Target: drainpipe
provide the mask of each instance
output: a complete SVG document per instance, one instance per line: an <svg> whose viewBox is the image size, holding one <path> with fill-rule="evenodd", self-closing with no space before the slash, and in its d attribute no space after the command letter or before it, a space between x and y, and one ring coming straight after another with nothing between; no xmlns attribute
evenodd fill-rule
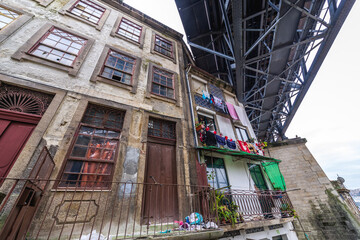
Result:
<svg viewBox="0 0 360 240"><path fill-rule="evenodd" d="M188 74L191 69L191 64L186 71L185 74L187 89L188 96L189 100L189 104L191 111L190 109L191 114L191 118L193 130L194 139L195 147L198 147L198 142L196 130L195 123L195 119L193 109L192 97L190 89L189 79L188 78ZM200 155L198 150L195 152L197 152L198 162L200 162Z"/></svg>

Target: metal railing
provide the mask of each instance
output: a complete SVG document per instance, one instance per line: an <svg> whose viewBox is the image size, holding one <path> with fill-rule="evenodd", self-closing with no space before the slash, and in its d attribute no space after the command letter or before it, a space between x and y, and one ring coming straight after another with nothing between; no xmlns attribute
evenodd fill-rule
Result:
<svg viewBox="0 0 360 240"><path fill-rule="evenodd" d="M99 184L87 182L86 187L64 187L53 188L59 180L19 179L6 178L3 185L8 187L0 189L5 194L0 206L0 212L1 228L0 237L17 236L13 239L23 239L26 233L26 239L131 239L150 236L184 235L202 231L209 231L220 226L230 224L238 224L243 222L278 218L291 216L291 204L286 193L270 191L216 190L208 186L201 186L158 184L122 182L110 182L105 184L108 188L99 188ZM28 229L21 235L16 228L16 224L7 225L18 218L15 222L23 223L28 220ZM39 190L38 186L47 186L46 191ZM25 187L32 190L30 191L23 191ZM183 223L187 216L188 224ZM18 188L19 182L23 188ZM80 186L85 184L76 184ZM75 185L71 183L67 185Z"/></svg>

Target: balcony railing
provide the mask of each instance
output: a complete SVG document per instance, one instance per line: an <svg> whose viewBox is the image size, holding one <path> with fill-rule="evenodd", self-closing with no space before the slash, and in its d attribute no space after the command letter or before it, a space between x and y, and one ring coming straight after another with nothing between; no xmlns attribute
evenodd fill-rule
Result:
<svg viewBox="0 0 360 240"><path fill-rule="evenodd" d="M152 236L182 235L191 234L195 232L211 231L221 226L239 224L244 222L280 218L290 217L292 213L292 206L286 192L263 191L229 190L215 190L207 186L172 185L122 182L110 182L104 185L111 187L105 189L100 187L97 183L88 181L84 184L77 184L84 187L71 187L53 188L58 180L20 179L6 178L0 190L5 194L0 205L0 218L1 226L0 239L5 239L9 236L18 236L14 239L23 239L26 234L27 239L93 239L129 239ZM22 227L16 228L20 222ZM42 186L47 186L44 191ZM188 224L184 223L187 218Z"/></svg>

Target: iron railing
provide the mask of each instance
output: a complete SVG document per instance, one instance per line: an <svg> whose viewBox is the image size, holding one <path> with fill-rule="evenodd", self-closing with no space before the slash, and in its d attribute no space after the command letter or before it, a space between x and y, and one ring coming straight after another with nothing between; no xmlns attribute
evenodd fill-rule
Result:
<svg viewBox="0 0 360 240"><path fill-rule="evenodd" d="M6 238L14 230L14 218L19 218L15 222L29 221L29 227L23 235L16 233L19 239L23 239L26 233L26 239L131 239L152 236L183 235L201 231L210 231L221 226L231 224L239 224L243 222L279 218L290 217L292 213L292 206L286 192L234 190L215 190L208 186L200 186L138 183L124 182L109 182L110 188L102 189L95 183L87 182L86 187L71 187L53 188L59 180L19 179L6 178L0 190L5 196L0 204L1 236ZM24 197L24 186L33 191ZM190 224L180 224L188 215ZM47 186L44 192L37 186ZM212 227L211 229L205 227L206 223ZM199 213L202 219L197 215L191 213ZM12 220L12 226L7 226ZM33 213L34 217L28 216Z"/></svg>

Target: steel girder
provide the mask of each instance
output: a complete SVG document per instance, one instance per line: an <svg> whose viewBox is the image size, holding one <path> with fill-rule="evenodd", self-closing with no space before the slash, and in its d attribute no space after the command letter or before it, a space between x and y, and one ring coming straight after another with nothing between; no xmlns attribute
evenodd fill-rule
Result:
<svg viewBox="0 0 360 240"><path fill-rule="evenodd" d="M246 111L256 134L260 139L274 141L285 138L285 133L293 117L312 82L328 51L355 1L356 0L343 0L339 3L335 0L264 0L260 1L242 0L176 0L188 39L198 66L235 86L238 99L245 105ZM189 26L189 17L195 22L195 26ZM192 16L187 10L194 7Z"/></svg>

